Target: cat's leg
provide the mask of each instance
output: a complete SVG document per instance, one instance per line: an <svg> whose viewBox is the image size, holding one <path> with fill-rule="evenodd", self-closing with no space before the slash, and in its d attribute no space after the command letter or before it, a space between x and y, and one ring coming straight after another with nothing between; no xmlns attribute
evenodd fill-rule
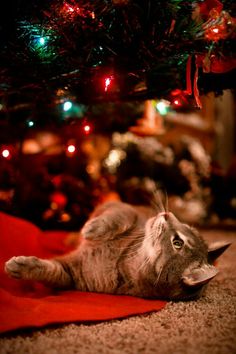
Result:
<svg viewBox="0 0 236 354"><path fill-rule="evenodd" d="M22 256L16 256L18 257L13 257L5 263L5 270L11 277L19 279L27 279L39 281L43 282L51 286L61 288L68 288L73 285L73 281L68 269L66 269L66 264L57 260L51 260L41 259L34 256L28 256L30 257Z"/></svg>
<svg viewBox="0 0 236 354"><path fill-rule="evenodd" d="M111 202L97 209L93 214L91 218L86 222L81 231L82 236L86 239L91 240L97 240L104 241L114 239L135 227L137 220L138 216L136 210L131 206L127 204L119 202Z"/></svg>

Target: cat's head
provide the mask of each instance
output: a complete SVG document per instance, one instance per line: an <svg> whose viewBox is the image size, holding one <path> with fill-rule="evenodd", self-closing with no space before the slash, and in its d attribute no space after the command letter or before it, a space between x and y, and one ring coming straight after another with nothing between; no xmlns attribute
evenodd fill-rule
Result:
<svg viewBox="0 0 236 354"><path fill-rule="evenodd" d="M154 295L161 296L165 298L179 300L192 299L198 297L201 293L204 287L218 272L217 268L213 265L215 260L224 252L230 244L225 242L208 246L196 230L187 225L182 223L170 212L160 212L154 217L148 220L146 224L145 235L142 247L146 261L144 268L146 274L147 288L154 288Z"/></svg>

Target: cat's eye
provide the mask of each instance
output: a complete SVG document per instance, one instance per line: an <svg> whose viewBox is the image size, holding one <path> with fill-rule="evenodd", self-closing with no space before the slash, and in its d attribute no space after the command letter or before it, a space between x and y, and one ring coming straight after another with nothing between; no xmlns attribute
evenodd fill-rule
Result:
<svg viewBox="0 0 236 354"><path fill-rule="evenodd" d="M173 242L173 246L177 249L181 249L184 243L179 237L175 237L177 238L174 238Z"/></svg>

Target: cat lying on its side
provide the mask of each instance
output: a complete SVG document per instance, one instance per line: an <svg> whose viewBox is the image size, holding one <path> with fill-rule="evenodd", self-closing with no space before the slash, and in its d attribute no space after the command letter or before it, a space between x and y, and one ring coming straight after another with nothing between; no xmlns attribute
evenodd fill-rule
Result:
<svg viewBox="0 0 236 354"><path fill-rule="evenodd" d="M218 272L213 264L216 259L230 244L222 242L208 247L196 230L187 225L182 223L170 212L164 211L164 207L157 213L152 210L147 211L140 207L136 207L120 202L110 202L102 205L97 208L83 227L81 231L82 239L77 249L71 253L58 258L49 260L23 256L13 257L5 263L5 270L11 277L23 279L31 279L43 282L53 287L64 289L76 289L84 291L131 295L148 298L161 298L177 300L184 300L196 298L201 294L204 287Z"/></svg>

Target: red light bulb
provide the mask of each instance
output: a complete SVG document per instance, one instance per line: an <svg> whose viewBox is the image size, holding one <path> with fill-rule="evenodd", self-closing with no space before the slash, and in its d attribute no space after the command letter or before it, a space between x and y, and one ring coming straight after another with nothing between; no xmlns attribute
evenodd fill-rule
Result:
<svg viewBox="0 0 236 354"><path fill-rule="evenodd" d="M85 130L83 131L87 134L89 134L91 130L91 129L90 125L86 124L83 129Z"/></svg>

